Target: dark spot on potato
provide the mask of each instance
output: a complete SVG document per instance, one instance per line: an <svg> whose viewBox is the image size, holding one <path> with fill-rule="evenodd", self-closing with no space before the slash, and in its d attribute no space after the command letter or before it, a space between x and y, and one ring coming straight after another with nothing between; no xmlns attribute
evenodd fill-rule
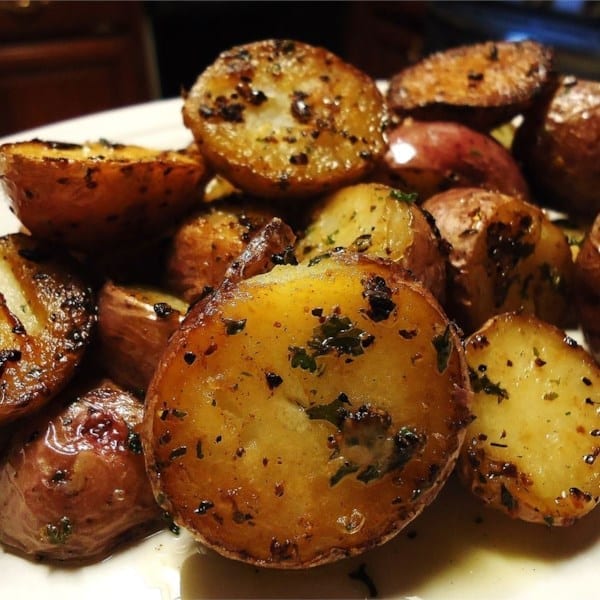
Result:
<svg viewBox="0 0 600 600"><path fill-rule="evenodd" d="M291 155L289 161L290 163L294 165L299 166L307 165L309 162L309 158L307 154L303 152L300 153Z"/></svg>
<svg viewBox="0 0 600 600"><path fill-rule="evenodd" d="M292 540L286 539L282 541L277 540L277 538L273 537L270 546L270 552L275 562L295 559L298 555L298 547Z"/></svg>
<svg viewBox="0 0 600 600"><path fill-rule="evenodd" d="M208 511L214 507L214 503L208 500L202 500L194 511L195 514L202 515L206 514Z"/></svg>
<svg viewBox="0 0 600 600"><path fill-rule="evenodd" d="M185 352L183 357L186 364L190 365L194 363L196 359L196 354L190 351L186 351L188 352Z"/></svg>
<svg viewBox="0 0 600 600"><path fill-rule="evenodd" d="M170 316L173 312L173 308L169 304L165 302L161 302L153 304L153 309L155 313L158 318L166 318Z"/></svg>
<svg viewBox="0 0 600 600"><path fill-rule="evenodd" d="M272 372L267 372L266 375L266 379L269 389L274 389L283 383L283 381L282 377Z"/></svg>

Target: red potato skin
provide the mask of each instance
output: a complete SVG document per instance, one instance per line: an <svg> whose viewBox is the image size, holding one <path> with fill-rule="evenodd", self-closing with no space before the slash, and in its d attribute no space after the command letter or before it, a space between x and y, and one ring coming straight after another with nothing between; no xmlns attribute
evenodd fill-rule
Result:
<svg viewBox="0 0 600 600"><path fill-rule="evenodd" d="M445 308L467 334L473 333L489 318L498 313L520 310L535 314L543 320L564 328L571 325L569 305L573 274L572 254L567 241L561 230L548 219L540 208L517 197L478 188L455 188L431 197L422 206L433 216L441 234L450 245L448 286Z"/></svg>
<svg viewBox="0 0 600 600"><path fill-rule="evenodd" d="M418 193L420 201L450 188L463 187L479 187L529 199L529 189L517 163L509 152L491 137L456 122L442 121L424 122L409 119L387 133L388 144L383 163L377 176L390 185Z"/></svg>
<svg viewBox="0 0 600 600"><path fill-rule="evenodd" d="M564 77L553 93L545 96L541 102L526 113L523 123L516 131L512 149L540 203L552 205L573 215L593 219L600 210L600 81L578 80L573 77Z"/></svg>
<svg viewBox="0 0 600 600"><path fill-rule="evenodd" d="M154 500L145 472L142 454L135 441L142 414L142 404L131 395L106 382L73 399L70 394L61 397L67 404L39 415L17 432L10 442L0 466L0 541L7 547L20 553L50 560L84 561L103 557L119 543L136 537L157 527L161 513Z"/></svg>
<svg viewBox="0 0 600 600"><path fill-rule="evenodd" d="M600 365L600 213L599 213L583 243L575 261L575 292L574 297L582 330L590 351Z"/></svg>

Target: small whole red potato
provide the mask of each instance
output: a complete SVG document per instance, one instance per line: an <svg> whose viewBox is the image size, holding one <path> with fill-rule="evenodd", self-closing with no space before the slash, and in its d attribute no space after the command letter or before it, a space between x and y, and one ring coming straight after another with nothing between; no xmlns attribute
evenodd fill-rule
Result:
<svg viewBox="0 0 600 600"><path fill-rule="evenodd" d="M512 155L492 137L455 122L443 121L424 122L409 119L388 132L388 145L380 175L383 180L404 190L417 192L420 201L449 188L462 187L479 187L525 198L529 197L528 185Z"/></svg>
<svg viewBox="0 0 600 600"><path fill-rule="evenodd" d="M142 404L134 397L107 381L67 390L51 408L25 423L12 438L0 466L0 541L8 547L25 554L52 560L80 561L104 556L119 543L136 537L157 526L162 514L154 501L144 468L139 437L139 427L142 417Z"/></svg>
<svg viewBox="0 0 600 600"><path fill-rule="evenodd" d="M514 153L523 165L524 172L537 196L539 202L566 210L572 215L593 218L600 210L600 81L580 80L573 77L563 77L559 86L546 100L527 113L522 125L517 130L513 146Z"/></svg>

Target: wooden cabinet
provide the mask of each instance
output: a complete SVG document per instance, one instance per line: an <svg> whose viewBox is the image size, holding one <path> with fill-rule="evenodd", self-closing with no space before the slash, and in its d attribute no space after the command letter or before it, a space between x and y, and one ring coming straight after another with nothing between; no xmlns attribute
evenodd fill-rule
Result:
<svg viewBox="0 0 600 600"><path fill-rule="evenodd" d="M0 136L39 125L84 114L148 100L158 96L158 87L153 60L153 52L146 26L142 4L138 2L79 2L45 1L0 1Z"/></svg>

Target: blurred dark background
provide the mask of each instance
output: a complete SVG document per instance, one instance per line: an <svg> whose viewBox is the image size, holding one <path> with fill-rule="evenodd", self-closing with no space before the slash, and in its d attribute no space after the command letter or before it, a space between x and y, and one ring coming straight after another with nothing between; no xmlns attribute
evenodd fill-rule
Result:
<svg viewBox="0 0 600 600"><path fill-rule="evenodd" d="M600 79L600 1L579 0L468 2L233 2L130 1L126 2L70 2L47 0L0 0L0 135L83 114L149 100L177 96L185 88L189 88L199 73L223 50L237 44L270 37L291 38L326 47L373 76L384 79L428 53L451 46L490 39L536 39L556 48L558 69L582 77Z"/></svg>

